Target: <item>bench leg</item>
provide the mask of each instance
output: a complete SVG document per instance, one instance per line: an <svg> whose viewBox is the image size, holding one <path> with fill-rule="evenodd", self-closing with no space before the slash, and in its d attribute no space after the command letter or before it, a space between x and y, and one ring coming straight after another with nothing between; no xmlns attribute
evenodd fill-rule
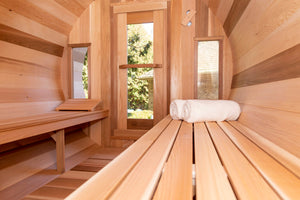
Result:
<svg viewBox="0 0 300 200"><path fill-rule="evenodd" d="M59 173L63 173L65 170L65 138L64 129L63 129L56 132L56 152L57 166L57 170Z"/></svg>

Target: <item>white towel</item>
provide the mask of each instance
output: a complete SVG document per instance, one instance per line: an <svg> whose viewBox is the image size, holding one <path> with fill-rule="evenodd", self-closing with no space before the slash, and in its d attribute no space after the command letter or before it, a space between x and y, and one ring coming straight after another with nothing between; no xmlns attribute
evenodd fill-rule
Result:
<svg viewBox="0 0 300 200"><path fill-rule="evenodd" d="M179 100L175 100L171 102L170 107L170 114L172 118L173 119L178 120L182 120L183 118L183 107L186 102L186 100L181 100L177 99Z"/></svg>
<svg viewBox="0 0 300 200"><path fill-rule="evenodd" d="M239 104L233 101L227 100L187 100L183 107L183 119L186 121L190 123L208 121L212 121L237 120L240 114L240 108Z"/></svg>

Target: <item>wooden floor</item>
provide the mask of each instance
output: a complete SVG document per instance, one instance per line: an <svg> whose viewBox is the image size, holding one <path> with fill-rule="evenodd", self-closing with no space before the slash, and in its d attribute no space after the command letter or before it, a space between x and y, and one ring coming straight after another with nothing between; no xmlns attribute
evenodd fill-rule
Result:
<svg viewBox="0 0 300 200"><path fill-rule="evenodd" d="M31 199L62 199L67 196L92 176L98 171L100 170L114 158L122 152L125 148L101 148L97 145L94 144L71 156L66 159L66 172L60 175L56 172L55 168L55 164L28 177L23 179L8 187L0 191L0 200ZM0 169L3 173L7 170L4 165L4 167ZM8 158L5 160L9 160L9 156Z"/></svg>

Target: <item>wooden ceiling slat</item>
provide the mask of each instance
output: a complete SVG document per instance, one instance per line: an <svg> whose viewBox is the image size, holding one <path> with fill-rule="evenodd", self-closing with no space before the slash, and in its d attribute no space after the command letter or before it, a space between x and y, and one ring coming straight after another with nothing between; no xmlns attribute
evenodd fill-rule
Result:
<svg viewBox="0 0 300 200"><path fill-rule="evenodd" d="M68 35L72 27L72 26L59 19L51 14L46 12L35 5L31 3L27 0L15 0L11 1L5 0L0 0L0 5L4 6L5 7L11 11L15 12L28 18L38 22L54 30L64 34Z"/></svg>
<svg viewBox="0 0 300 200"><path fill-rule="evenodd" d="M0 40L15 44L46 53L61 57L62 56L64 47L44 40L31 35L9 27L4 25L0 24Z"/></svg>
<svg viewBox="0 0 300 200"><path fill-rule="evenodd" d="M95 0L76 0L77 2L81 4L84 8L86 8Z"/></svg>
<svg viewBox="0 0 300 200"><path fill-rule="evenodd" d="M54 0L62 6L64 7L73 13L77 16L79 17L85 9L85 7L84 7L78 2L74 0Z"/></svg>

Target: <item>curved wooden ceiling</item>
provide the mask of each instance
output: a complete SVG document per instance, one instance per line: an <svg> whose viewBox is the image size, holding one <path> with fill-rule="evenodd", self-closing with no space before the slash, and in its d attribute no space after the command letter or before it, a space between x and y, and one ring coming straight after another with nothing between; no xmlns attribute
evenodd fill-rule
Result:
<svg viewBox="0 0 300 200"><path fill-rule="evenodd" d="M55 31L65 35L68 35L77 19L93 0L0 0L0 6L2 6L0 13L6 12L2 9L4 8L8 11L25 17L36 22L45 26Z"/></svg>

